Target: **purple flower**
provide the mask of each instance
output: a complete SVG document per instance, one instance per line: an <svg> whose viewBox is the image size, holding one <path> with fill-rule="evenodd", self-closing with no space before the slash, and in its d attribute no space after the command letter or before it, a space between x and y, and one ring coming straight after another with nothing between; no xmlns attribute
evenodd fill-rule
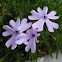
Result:
<svg viewBox="0 0 62 62"><path fill-rule="evenodd" d="M34 10L31 11L31 13L32 15L28 17L30 20L38 20L38 21L32 24L33 29L36 29L37 27L38 31L43 31L44 22L45 24L46 22L47 27L49 31L50 32L54 32L53 28L58 29L59 25L58 24L51 21L48 19L52 19L55 20L59 18L59 16L55 16L56 14L56 12L55 11L51 11L48 15L47 13L48 11L48 7L46 5L43 9L43 11L39 6L37 9L38 12L37 12Z"/></svg>
<svg viewBox="0 0 62 62"><path fill-rule="evenodd" d="M25 33L20 33L17 37L16 35L16 39L19 39L15 41L16 43L16 44L20 45L24 43L26 46L28 43L27 39L28 40L29 39L27 34Z"/></svg>
<svg viewBox="0 0 62 62"><path fill-rule="evenodd" d="M21 36L23 37L18 40L15 42L19 45L23 43L24 41L25 43L26 44L25 51L28 52L31 47L31 51L33 54L36 50L36 41L38 44L39 41L37 39L38 36L39 38L40 34L37 34L37 30L33 29L35 30L32 29L27 30L27 33L25 34L19 35L18 38ZM21 41L22 41L22 42L21 43ZM26 41L27 42L25 42L25 41Z"/></svg>
<svg viewBox="0 0 62 62"><path fill-rule="evenodd" d="M8 25L5 25L3 26L3 29L7 30L6 31L2 33L3 36L9 36L9 35L12 35L12 37L6 43L5 45L6 45L6 47L10 47L11 46L11 50L14 50L17 47L17 45L15 41L19 39L16 39L16 36L18 35L29 28L30 28L32 23L27 23L27 19L26 18L22 19L21 24L20 24L20 19L18 18L16 22L14 20L10 20L10 23L9 24L11 25L11 27L8 26ZM12 28L11 28L12 27Z"/></svg>

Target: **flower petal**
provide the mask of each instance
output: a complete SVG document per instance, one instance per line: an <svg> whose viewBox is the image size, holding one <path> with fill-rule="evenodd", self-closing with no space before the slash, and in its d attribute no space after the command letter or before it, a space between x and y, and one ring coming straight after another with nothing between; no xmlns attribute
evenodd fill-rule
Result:
<svg viewBox="0 0 62 62"><path fill-rule="evenodd" d="M16 26L15 21L14 20L10 20L10 22L9 22L13 29L14 28L15 30Z"/></svg>
<svg viewBox="0 0 62 62"><path fill-rule="evenodd" d="M32 15L27 17L31 20L39 20L41 18L41 14L36 12L37 11L33 10L31 12Z"/></svg>
<svg viewBox="0 0 62 62"><path fill-rule="evenodd" d="M28 45L28 41L27 40L23 42L25 43L23 44Z"/></svg>
<svg viewBox="0 0 62 62"><path fill-rule="evenodd" d="M27 23L27 18L23 18L25 19L22 19L21 24L22 25L25 23Z"/></svg>
<svg viewBox="0 0 62 62"><path fill-rule="evenodd" d="M59 25L58 24L51 21L49 21L49 23L53 28L58 29L59 27Z"/></svg>
<svg viewBox="0 0 62 62"><path fill-rule="evenodd" d="M8 36L13 34L14 33L10 31L6 31L1 34L4 36Z"/></svg>
<svg viewBox="0 0 62 62"><path fill-rule="evenodd" d="M34 16L32 15L27 17L31 20L38 20L42 17L35 15L37 16Z"/></svg>
<svg viewBox="0 0 62 62"><path fill-rule="evenodd" d="M16 35L16 39L20 39L24 38L28 39L29 38L27 34L23 33L20 33L17 37Z"/></svg>
<svg viewBox="0 0 62 62"><path fill-rule="evenodd" d="M48 11L48 7L46 5L43 9L43 10L46 15Z"/></svg>
<svg viewBox="0 0 62 62"><path fill-rule="evenodd" d="M18 29L21 31L19 32L22 32L26 30L31 27L32 23L30 22L31 23L27 23L27 19L25 18L24 18L21 23L21 24Z"/></svg>
<svg viewBox="0 0 62 62"><path fill-rule="evenodd" d="M32 29L29 29L29 31L28 29L26 33L30 34L31 33L35 30Z"/></svg>
<svg viewBox="0 0 62 62"><path fill-rule="evenodd" d="M14 40L14 36L13 36L5 43L6 47L10 47L12 44Z"/></svg>
<svg viewBox="0 0 62 62"><path fill-rule="evenodd" d="M39 16L39 12L38 14L35 10L32 10L30 13L35 16L37 16L35 15Z"/></svg>
<svg viewBox="0 0 62 62"><path fill-rule="evenodd" d="M30 48L30 44L29 44L25 47L25 51L28 52Z"/></svg>
<svg viewBox="0 0 62 62"><path fill-rule="evenodd" d="M24 43L27 39L26 38L22 38L18 40L16 40L16 44L20 45Z"/></svg>
<svg viewBox="0 0 62 62"><path fill-rule="evenodd" d="M15 42L15 41L12 43L11 50L14 50L17 46L17 44Z"/></svg>
<svg viewBox="0 0 62 62"><path fill-rule="evenodd" d="M39 31L43 31L43 26L45 21L41 19L40 20L32 24L33 29L37 29Z"/></svg>
<svg viewBox="0 0 62 62"><path fill-rule="evenodd" d="M59 19L59 16L48 16L49 19L55 19L53 20Z"/></svg>
<svg viewBox="0 0 62 62"><path fill-rule="evenodd" d="M19 27L20 23L20 18L17 18L16 25L17 29Z"/></svg>
<svg viewBox="0 0 62 62"><path fill-rule="evenodd" d="M4 29L8 31L13 31L13 29L7 25L4 25L3 28Z"/></svg>
<svg viewBox="0 0 62 62"><path fill-rule="evenodd" d="M17 37L23 36L27 36L27 34L25 33L20 33Z"/></svg>
<svg viewBox="0 0 62 62"><path fill-rule="evenodd" d="M46 20L46 24L49 31L50 32L54 32L53 28L50 23L49 20Z"/></svg>
<svg viewBox="0 0 62 62"><path fill-rule="evenodd" d="M39 7L38 6L37 10L41 15L43 12L43 10Z"/></svg>
<svg viewBox="0 0 62 62"><path fill-rule="evenodd" d="M49 16L55 16L56 14L56 12L55 11L51 11L48 15Z"/></svg>
<svg viewBox="0 0 62 62"><path fill-rule="evenodd" d="M34 40L31 47L31 52L34 53L35 53L36 49L36 45L35 40Z"/></svg>

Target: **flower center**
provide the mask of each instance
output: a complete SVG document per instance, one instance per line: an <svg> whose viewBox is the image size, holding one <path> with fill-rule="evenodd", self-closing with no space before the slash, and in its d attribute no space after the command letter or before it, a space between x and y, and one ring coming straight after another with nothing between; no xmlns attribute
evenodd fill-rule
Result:
<svg viewBox="0 0 62 62"><path fill-rule="evenodd" d="M19 31L15 30L14 33L16 35L20 34L19 33Z"/></svg>
<svg viewBox="0 0 62 62"><path fill-rule="evenodd" d="M17 34L20 32L16 31L16 35Z"/></svg>
<svg viewBox="0 0 62 62"><path fill-rule="evenodd" d="M46 19L46 16L44 16L44 19Z"/></svg>
<svg viewBox="0 0 62 62"><path fill-rule="evenodd" d="M32 37L35 37L34 33L33 35L32 33Z"/></svg>

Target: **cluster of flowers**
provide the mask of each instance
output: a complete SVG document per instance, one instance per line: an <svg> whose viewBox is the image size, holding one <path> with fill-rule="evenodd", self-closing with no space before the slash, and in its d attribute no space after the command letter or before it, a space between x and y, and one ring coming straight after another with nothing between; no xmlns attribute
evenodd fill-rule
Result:
<svg viewBox="0 0 62 62"><path fill-rule="evenodd" d="M33 10L30 12L32 15L28 16L29 19L31 20L39 20L38 21L32 24L31 22L27 23L27 19L26 18L22 19L21 23L20 23L20 19L19 18L17 18L17 21L15 22L14 20L10 20L9 24L11 25L11 27L9 27L8 25L5 25L3 26L3 29L5 29L6 31L2 33L3 36L9 36L9 35L12 35L12 37L8 40L5 45L6 45L6 47L10 47L11 46L11 50L14 50L17 47L17 45L20 45L24 43L27 46L25 47L25 51L28 52L30 48L32 53L34 53L36 51L36 43L38 43L39 42L39 40L37 40L37 37L39 37L40 36L40 33L37 32L43 31L43 27L45 22L46 23L49 32L54 32L54 27L55 29L58 29L59 25L57 23L55 23L49 20L49 19L52 19L55 20L59 18L59 16L55 16L56 15L56 12L55 11L52 11L49 14L47 14L47 11L48 11L48 7L46 6L43 9L43 10L39 7L37 9L38 12L35 11L35 10ZM32 28L31 29L29 29L32 26ZM26 33L23 32L26 31ZM11 27L13 27L11 28ZM27 30L27 31L26 31Z"/></svg>

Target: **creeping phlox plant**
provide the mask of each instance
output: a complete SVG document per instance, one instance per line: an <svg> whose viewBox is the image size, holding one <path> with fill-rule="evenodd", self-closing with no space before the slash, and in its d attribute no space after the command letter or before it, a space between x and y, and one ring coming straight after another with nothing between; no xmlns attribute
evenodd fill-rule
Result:
<svg viewBox="0 0 62 62"><path fill-rule="evenodd" d="M5 37L11 35L13 36L7 41L5 45L7 46L5 47L10 47L11 45L11 50L13 50L18 46L16 45L20 45L24 43L26 45L25 50L27 53L31 48L31 53L35 53L36 49L36 43L39 43L39 40L37 39L40 35L40 31L43 31L43 27L45 22L47 26L49 32L54 32L54 29L52 28L58 29L59 25L58 24L51 21L48 19L53 19L54 20L59 19L59 16L55 16L56 14L56 12L55 11L51 11L48 15L47 13L48 12L48 8L46 5L43 9L43 11L39 6L37 9L38 12L37 12L34 10L33 9L30 13L33 15L27 17L31 20L38 20L38 21L32 24L31 22L28 23L26 18L22 19L21 24L20 22L20 18L17 18L17 19L16 23L14 20L10 20L9 24L12 26L10 28L8 25L4 25L3 28L3 29L7 30L1 34ZM32 27L32 28L29 27L33 26Z"/></svg>

